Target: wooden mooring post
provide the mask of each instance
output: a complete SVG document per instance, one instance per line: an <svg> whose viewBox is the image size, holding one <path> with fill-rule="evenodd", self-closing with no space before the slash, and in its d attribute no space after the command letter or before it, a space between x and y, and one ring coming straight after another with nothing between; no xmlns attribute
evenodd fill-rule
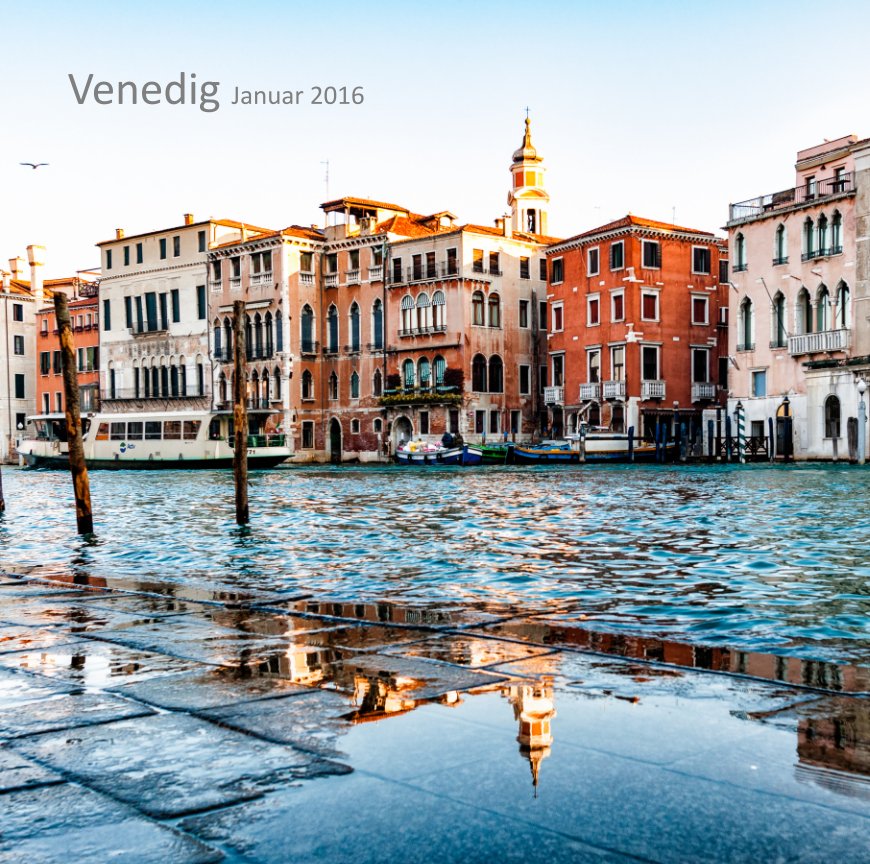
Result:
<svg viewBox="0 0 870 864"><path fill-rule="evenodd" d="M234 377L233 386L234 408L234 453L233 466L235 489L236 519L238 525L247 525L249 520L247 454L248 425L245 326L246 306L244 301L238 300L234 302L233 332L234 352Z"/></svg>
<svg viewBox="0 0 870 864"><path fill-rule="evenodd" d="M77 526L79 534L93 534L93 519L88 475L84 454L75 350L67 297L63 292L57 292L54 296L54 302L61 354L69 460L75 498Z"/></svg>

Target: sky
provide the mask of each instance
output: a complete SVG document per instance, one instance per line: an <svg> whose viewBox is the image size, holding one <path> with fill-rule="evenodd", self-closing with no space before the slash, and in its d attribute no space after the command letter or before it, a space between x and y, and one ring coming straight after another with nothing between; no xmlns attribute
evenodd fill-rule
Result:
<svg viewBox="0 0 870 864"><path fill-rule="evenodd" d="M724 234L728 203L793 186L796 150L851 133L870 137L870 103L862 86L870 71L870 3L839 0L822 3L736 0L726 4L646 0L499 2L378 3L277 0L123 3L0 2L4 34L0 82L3 117L0 139L0 267L32 243L45 245L48 279L98 265L96 244L122 226L128 234L177 226L185 213L234 219L270 228L323 223L321 202L346 195L395 202L421 214L450 209L461 221L489 224L506 210L511 153L520 145L527 107L551 199L549 233L562 238L629 213ZM79 105L69 79L143 83L177 81L219 81L219 110L205 113L198 104L96 104L92 93ZM235 89L304 91L300 105L230 105ZM363 104L311 105L317 87L362 88ZM34 172L19 162L50 162Z"/></svg>

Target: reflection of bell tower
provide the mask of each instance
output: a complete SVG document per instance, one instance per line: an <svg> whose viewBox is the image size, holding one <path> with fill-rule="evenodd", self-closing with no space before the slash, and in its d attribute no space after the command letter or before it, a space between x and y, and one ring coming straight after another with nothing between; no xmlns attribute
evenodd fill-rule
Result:
<svg viewBox="0 0 870 864"><path fill-rule="evenodd" d="M513 704L515 718L519 724L518 740L520 753L529 759L536 798L539 779L540 763L551 753L550 747L553 741L550 722L556 714L553 698L553 690L551 680L546 677L534 684L519 685L510 687L509 701Z"/></svg>
<svg viewBox="0 0 870 864"><path fill-rule="evenodd" d="M508 203L511 207L513 231L537 234L546 234L549 196L544 187L544 174L543 161L532 144L530 129L530 121L527 115L525 122L525 132L521 147L514 152L510 169L512 177L512 186L508 196Z"/></svg>

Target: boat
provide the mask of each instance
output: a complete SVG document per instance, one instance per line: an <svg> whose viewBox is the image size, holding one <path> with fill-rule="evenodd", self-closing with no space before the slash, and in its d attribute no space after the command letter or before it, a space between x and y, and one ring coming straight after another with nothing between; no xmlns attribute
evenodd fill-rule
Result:
<svg viewBox="0 0 870 864"><path fill-rule="evenodd" d="M228 468L233 464L234 439L231 433L232 414L199 410L177 412L95 413L82 417L83 445L86 464L89 469L205 469ZM18 447L20 465L33 468L69 468L68 437L65 415L57 413L30 416L25 436ZM247 445L248 464L253 469L274 467L293 455L285 434L248 434Z"/></svg>
<svg viewBox="0 0 870 864"><path fill-rule="evenodd" d="M511 460L512 449L514 445L510 443L498 443L496 444L485 444L477 445L481 451L482 463L492 465L498 464L501 465L508 464Z"/></svg>
<svg viewBox="0 0 870 864"><path fill-rule="evenodd" d="M590 463L603 462L638 461L643 462L656 461L659 452L663 448L665 461L672 461L676 452L676 444L672 441L657 448L654 442L636 439L630 440L630 436L626 433L615 432L604 427L587 427L578 437L584 442L585 454L585 461Z"/></svg>
<svg viewBox="0 0 870 864"><path fill-rule="evenodd" d="M512 448L514 464L541 464L564 463L576 463L582 461L582 449L579 441L561 440L546 440L536 444L521 445L516 443Z"/></svg>
<svg viewBox="0 0 870 864"><path fill-rule="evenodd" d="M481 460L480 448L473 445L465 445L457 447L446 447L441 445L419 441L412 441L396 450L396 458L400 465L473 465L480 464Z"/></svg>

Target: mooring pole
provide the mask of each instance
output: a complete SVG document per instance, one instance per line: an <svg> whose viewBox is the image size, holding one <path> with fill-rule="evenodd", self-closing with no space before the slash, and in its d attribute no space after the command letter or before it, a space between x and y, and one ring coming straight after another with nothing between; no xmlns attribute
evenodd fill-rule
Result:
<svg viewBox="0 0 870 864"><path fill-rule="evenodd" d="M5 512L5 499L3 489L2 472L2 468L0 468L0 513Z"/></svg>
<svg viewBox="0 0 870 864"><path fill-rule="evenodd" d="M93 521L88 474L84 454L75 351L67 296L60 291L54 294L54 303L61 353L65 406L65 414L68 442L68 453L75 497L77 526L80 534L93 534Z"/></svg>
<svg viewBox="0 0 870 864"><path fill-rule="evenodd" d="M239 525L246 525L249 521L248 486L247 471L247 449L248 427L247 401L245 325L246 306L244 301L238 299L234 304L233 332L234 350L234 454L233 465L235 489L236 520Z"/></svg>

